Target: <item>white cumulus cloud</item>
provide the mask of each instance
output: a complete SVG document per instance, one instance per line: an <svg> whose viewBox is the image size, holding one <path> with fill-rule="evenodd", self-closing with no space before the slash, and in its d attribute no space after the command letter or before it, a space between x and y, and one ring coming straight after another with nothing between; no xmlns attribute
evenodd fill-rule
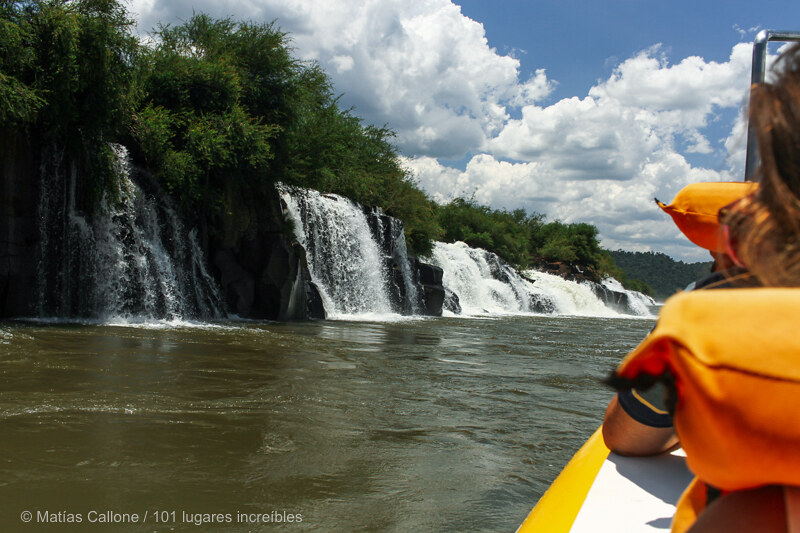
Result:
<svg viewBox="0 0 800 533"><path fill-rule="evenodd" d="M489 45L482 25L461 14L460 7L447 0L366 0L350 2L306 0L249 2L238 0L222 3L200 0L196 1L132 0L131 11L137 14L141 30L152 28L158 21L171 22L188 19L194 10L218 17L230 16L257 21L277 20L277 25L289 33L296 53L301 58L318 62L331 77L345 107L355 106L357 113L370 123L390 125L397 132L398 146L406 153L456 159L483 148L488 140L501 129L508 118L508 107L529 104L546 97L553 88L542 68L529 79L520 79L519 59L499 53Z"/></svg>
<svg viewBox="0 0 800 533"><path fill-rule="evenodd" d="M700 180L741 179L744 156L744 124L739 110L749 86L750 44L736 44L726 61L716 62L693 56L670 61L660 44L621 60L607 79L599 81L587 92L546 104L557 84L542 67L523 77L518 58L498 52L488 41L482 24L467 17L449 0L232 0L222 3L205 0L132 0L130 6L144 32L160 22L174 23L191 17L192 11L259 22L275 21L282 30L289 32L295 55L319 63L331 77L344 107L355 106L355 113L370 123L389 126L397 132L397 145L421 186L440 202L459 194L501 209L527 208L567 222L584 221L598 226L604 244L610 248L661 250L679 257L703 260L706 254L691 245L653 204L653 195L668 202L683 185ZM462 158L473 153L463 169L447 167L442 161ZM702 156L724 162L707 169L691 162ZM528 50L526 60L536 56L536 50Z"/></svg>

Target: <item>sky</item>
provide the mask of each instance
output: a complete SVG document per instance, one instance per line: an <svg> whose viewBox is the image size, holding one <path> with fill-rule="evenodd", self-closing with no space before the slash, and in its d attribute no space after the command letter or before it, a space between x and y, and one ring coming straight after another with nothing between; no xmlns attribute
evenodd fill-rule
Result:
<svg viewBox="0 0 800 533"><path fill-rule="evenodd" d="M497 209L526 209L566 223L585 222L597 226L602 246L610 250L657 251L688 262L709 260L708 253L691 244L655 204L654 197L668 203L685 184L700 181L739 181L743 178L745 134L743 110L749 86L753 39L760 29L800 31L800 2L793 0L491 0L130 0L128 7L143 35L160 23L176 24L189 19L193 12L256 22L272 22L289 34L296 58L318 62L332 79L341 104L368 123L393 128L402 161L432 198L443 203L456 196L469 197ZM780 49L776 43L769 48L771 56Z"/></svg>

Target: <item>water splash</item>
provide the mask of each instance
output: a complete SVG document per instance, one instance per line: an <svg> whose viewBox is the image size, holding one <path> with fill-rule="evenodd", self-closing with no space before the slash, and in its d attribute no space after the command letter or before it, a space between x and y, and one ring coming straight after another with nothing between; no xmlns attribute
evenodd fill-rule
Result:
<svg viewBox="0 0 800 533"><path fill-rule="evenodd" d="M453 244L435 243L432 262L444 270L443 283L448 292L456 295L461 309L461 314L470 315L531 313L557 315L612 317L627 315L651 317L649 309L652 300L639 293L626 290L612 278L599 285L588 282L569 281L561 277L534 270L528 270L521 275L493 253L477 248L472 248L461 241ZM605 301L597 292L618 296L626 301L622 305Z"/></svg>
<svg viewBox="0 0 800 533"><path fill-rule="evenodd" d="M417 283L408 258L408 251L402 221L391 217L390 222L390 228L392 243L392 256L400 272L403 279L404 294L403 303L403 313L409 315L417 315L422 313L421 297L417 288Z"/></svg>
<svg viewBox="0 0 800 533"><path fill-rule="evenodd" d="M311 278L318 289L328 316L334 318L385 320L400 313L413 316L421 313L418 277L409 264L402 223L374 208L365 208L341 196L279 185L278 189L285 206L285 214L293 222L295 235L305 250ZM448 295L450 310L465 315L517 314L524 313L618 317L620 310L606 305L599 293L612 294L613 288L579 283L535 271L522 275L493 253L461 243L436 243L429 261L443 270L442 282ZM624 313L650 316L646 306L641 310L620 309ZM616 294L638 304L637 296Z"/></svg>

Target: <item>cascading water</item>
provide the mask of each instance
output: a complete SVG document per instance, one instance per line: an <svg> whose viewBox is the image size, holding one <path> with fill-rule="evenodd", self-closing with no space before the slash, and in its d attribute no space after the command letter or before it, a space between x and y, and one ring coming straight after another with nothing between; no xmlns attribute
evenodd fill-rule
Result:
<svg viewBox="0 0 800 533"><path fill-rule="evenodd" d="M594 292L588 284L567 280L560 276L534 270L526 270L523 275L534 281L534 287L551 298L555 305L555 309L559 314L583 316L618 316L618 313L608 307Z"/></svg>
<svg viewBox="0 0 800 533"><path fill-rule="evenodd" d="M194 231L187 232L165 196L156 198L143 192L132 180L127 150L121 146L111 146L117 156L117 186L112 195L106 192L91 218L75 209L77 172L74 166L68 177L61 175L58 157L42 169L41 196L39 205L41 248L39 264L39 314L43 317L75 317L134 320L167 319L211 319L225 316L215 282L208 273Z"/></svg>
<svg viewBox="0 0 800 533"><path fill-rule="evenodd" d="M390 218L390 228L392 244L392 256L400 272L403 279L403 285L405 290L403 308L404 314L416 315L421 313L420 297L417 287L417 283L412 272L411 266L408 259L408 252L402 223L399 219Z"/></svg>
<svg viewBox="0 0 800 533"><path fill-rule="evenodd" d="M332 194L324 195L314 190L294 189L279 185L279 191L286 206L288 218L293 222L295 234L299 242L306 249L309 272L320 293L327 315L333 318L345 316L373 314L386 315L394 312L390 301L389 284L385 271L384 254L374 237L362 208L347 198Z"/></svg>
<svg viewBox="0 0 800 533"><path fill-rule="evenodd" d="M609 290L627 295L627 310L632 314L640 316L652 316L650 309L657 304L651 297L636 291L630 291L624 288L620 282L614 278L607 278L602 281L602 286Z"/></svg>
<svg viewBox="0 0 800 533"><path fill-rule="evenodd" d="M341 196L279 185L278 189L298 241L305 250L309 272L329 317L351 317L358 315L421 314L422 300L418 287L420 274L412 269L407 254L402 222L384 214L379 210L365 208ZM495 254L460 243L436 243L429 262L442 269L441 281L445 291L445 308L455 313L471 315L523 313L604 316L617 316L621 313L650 316L647 306L638 306L643 295L607 286L578 283L535 271L522 276Z"/></svg>
<svg viewBox="0 0 800 533"><path fill-rule="evenodd" d="M432 263L443 269L443 284L446 290L457 295L463 314L513 313L528 312L550 312L555 310L554 301L542 294L532 284L524 280L508 265L503 262L494 254L481 249L472 248L462 242L450 244L437 242L433 248Z"/></svg>
<svg viewBox="0 0 800 533"><path fill-rule="evenodd" d="M432 262L443 269L443 284L448 292L456 295L462 314L522 313L541 313L565 315L602 316L617 316L621 313L638 316L651 316L647 303L653 301L642 294L626 290L611 277L601 286L607 293L625 297L624 305L609 306L597 293L590 282L582 283L567 280L561 277L533 270L526 271L523 277L492 253L481 249L472 248L462 242L451 244L435 243Z"/></svg>

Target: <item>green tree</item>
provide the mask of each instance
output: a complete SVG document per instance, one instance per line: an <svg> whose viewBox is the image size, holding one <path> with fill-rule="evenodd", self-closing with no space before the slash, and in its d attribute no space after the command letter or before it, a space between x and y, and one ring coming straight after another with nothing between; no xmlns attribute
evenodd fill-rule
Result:
<svg viewBox="0 0 800 533"><path fill-rule="evenodd" d="M437 212L439 224L443 231L443 238L448 241L462 241L470 245L492 251L516 266L526 266L530 263L529 242L530 228L536 225L542 215L528 216L524 210L517 210L510 212L503 210L496 210L479 204L473 199L456 198L447 204L438 208Z"/></svg>
<svg viewBox="0 0 800 533"><path fill-rule="evenodd" d="M390 128L365 125L349 110L340 109L329 78L316 64L296 61L290 55L286 35L271 24L236 23L229 19L216 20L204 15L195 15L183 25L160 27L155 34L157 45L142 55L139 65L142 101L134 117L133 130L140 156L182 204L202 213L235 211L230 199L262 195L277 181L343 195L363 204L377 206L404 221L409 247L415 253L428 253L439 231L430 199L415 185L408 171L401 166Z"/></svg>
<svg viewBox="0 0 800 533"><path fill-rule="evenodd" d="M342 195L362 204L381 207L386 213L403 220L409 249L413 253L420 255L430 253L433 242L441 233L434 211L434 204L412 179L410 172L403 168L393 142L395 134L389 128L365 125L349 110L340 109L329 79L316 64L307 64L298 74L292 115L295 120L288 125L287 138L288 158L283 179L288 183Z"/></svg>
<svg viewBox="0 0 800 533"><path fill-rule="evenodd" d="M642 280L652 287L652 296L660 298L666 298L683 289L690 283L710 274L711 262L686 263L682 261L677 261L660 252L631 252L617 250L608 253L628 277Z"/></svg>
<svg viewBox="0 0 800 533"><path fill-rule="evenodd" d="M560 220L547 223L539 224L533 227L531 233L531 246L534 251L534 255L547 261L576 262L596 269L600 258L601 249L597 240L598 232L597 228L592 225L584 223L563 224Z"/></svg>
<svg viewBox="0 0 800 533"><path fill-rule="evenodd" d="M283 44L284 35L269 24L234 23L229 19L216 20L204 15L195 15L183 25L160 27L156 33L157 45L143 54L139 66L143 102L134 116L133 132L141 156L165 186L186 205L193 206L207 215L222 208L227 191L232 187L239 191L261 192L263 186L270 183L273 143L282 129L280 124L267 121L278 113L262 114L264 104L257 99L265 90L256 87L254 81L269 74L276 78L292 79L292 63ZM269 73L251 70L275 63L281 67ZM269 43L268 47L261 49L259 44ZM276 54L282 61L271 61Z"/></svg>
<svg viewBox="0 0 800 533"><path fill-rule="evenodd" d="M138 48L137 40L131 34L131 22L123 6L114 0L30 0L4 3L0 6L0 104L1 129L7 135L24 135L32 146L54 149L64 154L65 160L75 164L81 177L81 190L88 190L89 206L114 180L114 155L106 143L120 140L125 134L133 103L132 67Z"/></svg>
<svg viewBox="0 0 800 533"><path fill-rule="evenodd" d="M37 118L38 112L47 103L34 85L35 77L36 50L30 45L34 32L30 18L25 16L21 3L0 3L0 127L7 132L34 122Z"/></svg>

